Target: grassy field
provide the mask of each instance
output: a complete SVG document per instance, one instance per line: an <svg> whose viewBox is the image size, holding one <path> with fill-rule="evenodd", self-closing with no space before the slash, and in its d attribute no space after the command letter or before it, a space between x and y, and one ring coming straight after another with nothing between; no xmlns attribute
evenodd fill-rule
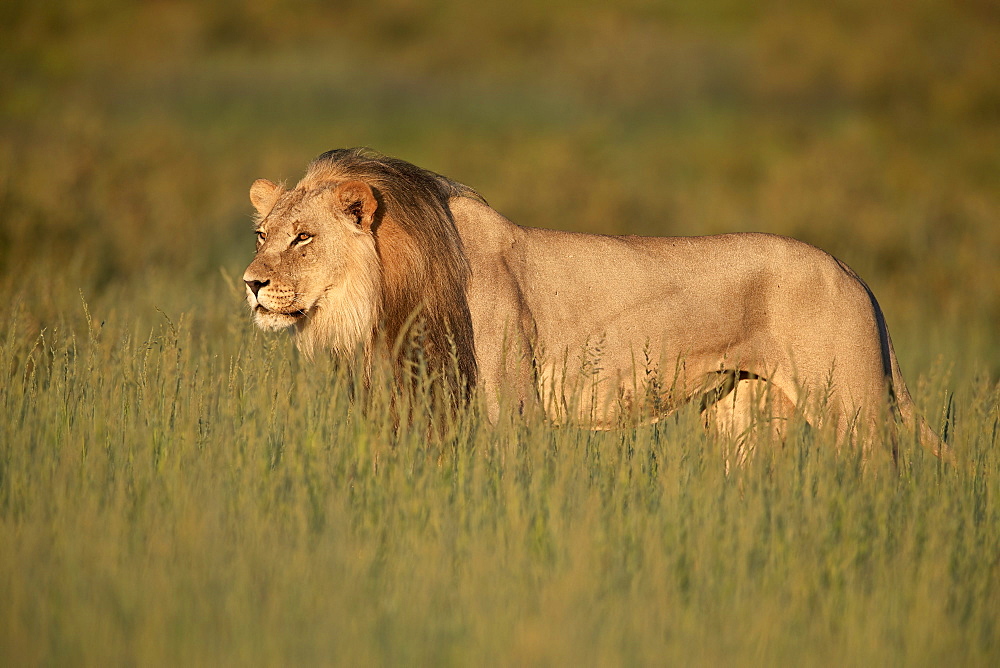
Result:
<svg viewBox="0 0 1000 668"><path fill-rule="evenodd" d="M610 665L621 664L996 665L1000 660L1000 155L1000 12L985 0L871 3L599 2L341 2L163 2L12 0L0 12L0 352L0 665L268 665L309 664ZM898 472L884 458L864 466L822 431L793 432L784 447L761 448L749 465L724 473L731 444L708 435L691 409L654 428L597 434L513 419L489 426L473 412L457 416L446 439L427 444L425 424L395 432L376 392L369 410L350 402L348 382L327 360L307 368L286 337L252 331L238 280L253 251L247 190L254 177L297 180L309 159L332 147L369 145L473 185L501 212L522 224L606 233L689 234L753 230L793 235L829 250L858 270L878 295L917 406L966 463L950 470L908 442Z"/></svg>

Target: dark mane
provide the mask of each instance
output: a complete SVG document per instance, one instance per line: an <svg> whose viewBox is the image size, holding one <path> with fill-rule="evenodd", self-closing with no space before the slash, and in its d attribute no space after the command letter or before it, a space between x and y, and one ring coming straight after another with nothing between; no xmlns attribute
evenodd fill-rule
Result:
<svg viewBox="0 0 1000 668"><path fill-rule="evenodd" d="M477 373L472 325L466 294L471 272L448 202L451 197L467 197L486 202L473 189L430 171L398 159L387 157L365 148L329 150L311 162L305 175L296 188L310 190L337 181L361 180L371 187L379 204L372 230L383 273L383 291L381 309L384 344L399 347L400 353L395 361L399 370L412 363L425 363L428 371L451 381L455 397L466 397L476 382ZM412 339L415 345L398 345Z"/></svg>

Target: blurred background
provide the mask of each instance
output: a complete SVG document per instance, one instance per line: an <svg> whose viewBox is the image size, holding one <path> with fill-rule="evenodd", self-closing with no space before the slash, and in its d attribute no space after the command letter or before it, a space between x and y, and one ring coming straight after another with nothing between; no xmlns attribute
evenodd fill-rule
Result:
<svg viewBox="0 0 1000 668"><path fill-rule="evenodd" d="M186 317L194 332L211 340L244 315L239 278L253 251L247 187L258 176L295 183L311 158L330 148L365 145L447 175L477 188L495 208L519 224L615 234L689 235L755 230L796 236L835 254L856 269L879 295L906 376L914 379L936 365L962 375L1000 376L1000 8L994 0L656 1L648 0L430 1L202 0L5 0L0 6L0 286L0 322L22 337L48 329L116 326L140 330L163 317Z"/></svg>

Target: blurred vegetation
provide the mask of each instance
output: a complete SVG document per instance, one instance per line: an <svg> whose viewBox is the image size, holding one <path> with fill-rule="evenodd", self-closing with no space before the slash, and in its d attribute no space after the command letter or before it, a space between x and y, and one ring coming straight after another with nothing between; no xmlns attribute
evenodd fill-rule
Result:
<svg viewBox="0 0 1000 668"><path fill-rule="evenodd" d="M311 158L330 148L365 144L473 185L500 211L520 224L595 232L682 235L754 230L793 235L830 251L858 270L879 297L910 389L936 425L950 391L959 423L967 417L989 443L990 412L1000 372L1000 6L992 0L786 1L543 0L532 3L450 0L201 2L193 0L7 0L0 4L0 292L10 389L26 387L32 345L77 365L72 340L105 347L92 368L77 370L85 385L133 378L145 342L184 322L182 348L201 357L185 368L198 379L233 371L242 346L287 346L286 337L247 338L239 277L253 250L247 188L256 177L296 181ZM62 531L94 520L97 541L123 541L122 526L101 523L97 501L63 469L53 479L36 467L66 458L14 463L15 449L34 442L54 448L73 430L50 432L37 426L59 415L57 398L31 411L7 394L0 473L0 547L11 574L45 585L52 608L7 607L0 614L0 643L28 632L61 628L50 615L86 614L85 608L57 611L73 566L98 579L121 558L136 582L179 549L194 561L209 525L189 527L135 562L96 545L68 566L36 561L51 539L44 522ZM556 634L549 613L579 580L557 580L523 628L524 658L596 658L569 650L531 651ZM805 638L865 631L849 625L892 598L839 599L828 605L857 614L840 630L807 625ZM997 652L995 618L959 595L944 607L968 605L980 638L968 658ZM783 595L814 613L825 592L814 582L800 592L769 588L762 604L781 618ZM152 519L167 515L176 488L165 486L158 496L117 497L106 507L117 513L154 503ZM678 637L687 638L710 616L720 632L732 618L694 606L675 619ZM17 496L9 472L17 470L27 486L58 482L51 492L80 509L31 505L50 487ZM385 626L376 615L358 623L372 634L418 633L419 615ZM436 637L479 642L490 624L436 628ZM996 561L964 582L996 600ZM996 476L986 491L969 488L968 509L996 509ZM376 564L408 568L379 552L378 540L362 532L360 549ZM241 416L215 416L219 444L233 444ZM34 647L17 656L59 663L82 656ZM232 461L207 459L190 449L192 467L239 469ZM73 420L111 420L115 407L99 403ZM602 635L603 658L639 627ZM484 569L454 595L463 601L493 576ZM504 572L525 581L555 582L511 562ZM951 560L952 586L970 566L972 551ZM184 410L227 400L206 388ZM943 613L931 590L919 590L934 622ZM563 503L594 499L568 481ZM281 520L264 505L250 513L269 527ZM748 625L761 591L743 591ZM750 656L781 659L746 642L734 644ZM143 623L117 598L123 626ZM511 617L525 609L491 588ZM278 396L264 378L243 391ZM387 661L412 658L384 639ZM881 504L929 503L926 497L910 497L903 494ZM241 513L254 500L218 497ZM600 620L572 628L585 642ZM580 605L591 606L602 591L584 588ZM192 592L223 583L193 579L185 584ZM342 474L327 483L344 495L350 484ZM441 595L432 578L417 601ZM317 569L315 546L297 557ZM192 629L175 619L161 619L179 634ZM224 613L209 604L190 619ZM470 657L418 654L427 662ZM372 593L350 589L342 605ZM864 636L862 647L876 648L884 637ZM908 645L907 659L934 661ZM638 531L634 525L607 525L607 532ZM913 525L913 550L928 528ZM695 508L710 495L678 498ZM76 549L87 543L85 532L65 544ZM402 520L389 526L416 540ZM557 463L564 477L580 460ZM690 475L679 469L663 490ZM360 487L377 495L381 480ZM209 566L222 579L226 561ZM252 630L227 629L252 640ZM33 562L56 569L31 572ZM757 629L786 634L794 627Z"/></svg>
<svg viewBox="0 0 1000 668"><path fill-rule="evenodd" d="M478 187L496 208L521 224L610 233L687 234L756 230L793 235L846 259L872 284L888 316L905 369L926 369L941 353L968 372L980 365L1000 376L1000 354L993 342L1000 323L1000 76L1000 9L988 0L870 3L852 0L832 2L566 2L320 2L272 0L262 3L99 0L10 0L0 10L0 118L0 279L7 294L22 295L40 329L63 309L43 307L50 294L83 288L96 313L119 303L141 283L171 314L201 307L205 281L239 274L248 256L246 185L259 176L296 181L310 158L331 147L369 145ZM25 271L37 277L15 283Z"/></svg>

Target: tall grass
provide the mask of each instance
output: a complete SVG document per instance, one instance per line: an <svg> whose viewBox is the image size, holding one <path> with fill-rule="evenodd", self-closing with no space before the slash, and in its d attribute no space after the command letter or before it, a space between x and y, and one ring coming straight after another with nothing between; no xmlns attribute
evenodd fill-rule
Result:
<svg viewBox="0 0 1000 668"><path fill-rule="evenodd" d="M236 3L13 0L0 4L0 664L620 664L625 663L996 664L1000 655L1000 530L997 437L1000 367L1000 133L999 22L990 2L650 2L424 3ZM761 447L746 466L725 470L733 444L704 432L692 408L659 426L598 434L511 417L489 426L475 410L458 415L440 439L421 420L396 431L383 394L352 402L350 382L328 359L306 366L285 336L254 333L242 309L239 276L253 249L246 190L254 178L297 180L309 159L330 148L366 144L469 183L518 223L606 233L687 234L755 230L794 235L832 252L859 271L880 299L906 379L920 409L966 463L947 469L909 441L901 444L901 466L837 451L828 433L793 431L784 446Z"/></svg>
<svg viewBox="0 0 1000 668"><path fill-rule="evenodd" d="M0 391L0 531L0 652L10 664L291 663L715 663L739 658L768 663L987 663L996 658L1000 599L1000 460L996 447L998 392L988 384L966 385L955 401L967 409L950 437L971 466L948 470L909 440L897 474L883 457L863 465L853 453L837 453L830 434L794 432L784 447L760 448L749 464L726 473L726 443L710 438L692 409L657 427L600 433L509 420L491 427L471 412L459 415L450 439L430 442L420 421L396 431L386 411L365 411L349 400L348 380L331 369L305 366L283 339L253 334L235 317L226 340L197 337L188 322L164 322L143 336L110 325L92 336L50 331L32 341L10 330L0 353L8 381Z"/></svg>

